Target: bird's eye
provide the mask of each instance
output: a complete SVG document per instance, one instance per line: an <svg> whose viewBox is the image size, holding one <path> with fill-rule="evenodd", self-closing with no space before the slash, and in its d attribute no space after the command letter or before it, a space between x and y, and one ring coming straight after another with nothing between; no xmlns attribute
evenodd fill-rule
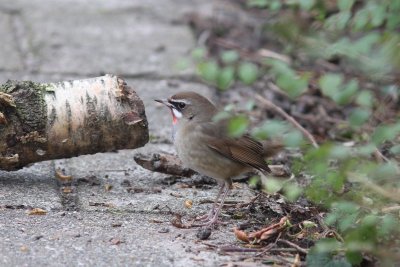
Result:
<svg viewBox="0 0 400 267"><path fill-rule="evenodd" d="M178 105L179 108L181 109L185 108L186 104L182 102L181 101Z"/></svg>

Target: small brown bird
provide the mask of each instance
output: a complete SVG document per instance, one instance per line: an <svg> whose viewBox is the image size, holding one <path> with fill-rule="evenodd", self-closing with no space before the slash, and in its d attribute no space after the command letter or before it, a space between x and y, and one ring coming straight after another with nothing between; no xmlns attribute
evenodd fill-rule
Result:
<svg viewBox="0 0 400 267"><path fill-rule="evenodd" d="M217 179L221 184L220 190L209 214L200 220L207 221L199 226L209 226L215 224L218 220L219 214L232 183L231 178L235 177L245 172L256 169L262 172L271 172L263 157L270 154L265 146L248 135L244 135L238 138L233 138L229 136L227 129L227 120L216 121L213 119L218 112L217 108L206 98L194 92L182 92L176 94L165 100L154 100L165 105L170 109L172 116L174 144L178 155L185 166L194 170L204 175ZM222 193L222 197L218 209L216 210L217 202Z"/></svg>

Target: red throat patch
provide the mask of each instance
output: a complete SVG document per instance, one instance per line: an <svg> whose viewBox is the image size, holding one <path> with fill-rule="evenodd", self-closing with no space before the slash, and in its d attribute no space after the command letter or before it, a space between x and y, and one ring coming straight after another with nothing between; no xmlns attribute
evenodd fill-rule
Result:
<svg viewBox="0 0 400 267"><path fill-rule="evenodd" d="M177 117L175 116L172 110L171 108L171 112L173 119L172 123L173 121L173 125L176 125L178 121Z"/></svg>

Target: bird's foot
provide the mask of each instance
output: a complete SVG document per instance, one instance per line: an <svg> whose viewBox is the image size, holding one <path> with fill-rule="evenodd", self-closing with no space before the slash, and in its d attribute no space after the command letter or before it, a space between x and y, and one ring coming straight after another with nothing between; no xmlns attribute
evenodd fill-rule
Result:
<svg viewBox="0 0 400 267"><path fill-rule="evenodd" d="M201 216L206 218L202 218L204 219L199 221L205 221L202 223L194 223L190 225L193 227L208 227L212 228L215 225L221 224L222 225L227 225L227 223L222 221L218 220L218 214L212 213L214 214L209 214L206 216L207 215ZM213 216L210 216L211 215Z"/></svg>
<svg viewBox="0 0 400 267"><path fill-rule="evenodd" d="M215 211L213 208L211 211L206 214L203 215L195 218L195 221L200 221L205 222L203 221L208 221L212 220L215 215Z"/></svg>

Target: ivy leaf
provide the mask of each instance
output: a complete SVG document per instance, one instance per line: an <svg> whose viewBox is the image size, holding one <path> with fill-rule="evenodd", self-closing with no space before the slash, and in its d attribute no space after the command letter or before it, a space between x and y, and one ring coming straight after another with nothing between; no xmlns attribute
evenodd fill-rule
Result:
<svg viewBox="0 0 400 267"><path fill-rule="evenodd" d="M299 0L299 4L301 9L306 11L311 10L313 6L314 6L316 1L314 0Z"/></svg>
<svg viewBox="0 0 400 267"><path fill-rule="evenodd" d="M340 10L343 11L349 11L352 7L354 3L354 0L338 0L337 4Z"/></svg>
<svg viewBox="0 0 400 267"><path fill-rule="evenodd" d="M240 64L238 70L238 76L241 81L246 84L249 85L256 81L256 80L258 77L258 69L257 65L254 64L249 62L245 62Z"/></svg>
<svg viewBox="0 0 400 267"><path fill-rule="evenodd" d="M340 90L340 87L343 81L343 76L340 74L336 74L328 73L330 74L326 74L320 78L319 83L320 86L323 94L332 98L333 98L336 93Z"/></svg>
<svg viewBox="0 0 400 267"><path fill-rule="evenodd" d="M239 54L234 50L230 50L228 51L224 51L221 56L221 59L223 63L227 64L231 64L235 62L239 59Z"/></svg>
<svg viewBox="0 0 400 267"><path fill-rule="evenodd" d="M352 126L360 126L364 124L370 117L371 113L369 109L361 108L354 108L349 117L349 121Z"/></svg>
<svg viewBox="0 0 400 267"><path fill-rule="evenodd" d="M249 123L248 119L244 116L235 116L229 120L228 127L228 132L231 137L239 137L243 135L246 131L248 127Z"/></svg>
<svg viewBox="0 0 400 267"><path fill-rule="evenodd" d="M205 58L206 54L207 53L206 48L202 47L197 47L199 48L195 48L191 53L192 58L196 60L201 60Z"/></svg>
<svg viewBox="0 0 400 267"><path fill-rule="evenodd" d="M213 60L209 60L211 61L202 62L199 64L198 64L197 68L199 73L204 80L215 83L216 80L219 72L219 67L215 61Z"/></svg>
<svg viewBox="0 0 400 267"><path fill-rule="evenodd" d="M357 95L356 99L356 103L361 106L366 107L372 107L373 103L373 95L370 91L364 90Z"/></svg>
<svg viewBox="0 0 400 267"><path fill-rule="evenodd" d="M218 74L217 81L216 80L217 87L221 90L225 90L231 86L234 80L234 71L233 67L226 67L222 69L221 70Z"/></svg>

